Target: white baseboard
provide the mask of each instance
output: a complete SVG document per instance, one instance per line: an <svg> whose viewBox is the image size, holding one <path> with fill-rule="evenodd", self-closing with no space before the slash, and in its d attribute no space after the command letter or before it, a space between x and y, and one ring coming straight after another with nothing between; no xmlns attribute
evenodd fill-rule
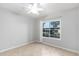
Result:
<svg viewBox="0 0 79 59"><path fill-rule="evenodd" d="M40 42L40 43L48 45L55 47L66 50L67 51L73 52L79 54L79 51L74 50L62 47L52 44L45 42Z"/></svg>
<svg viewBox="0 0 79 59"><path fill-rule="evenodd" d="M0 53L3 52L16 48L26 45L33 43L35 41L30 41L32 42L26 42L22 44L18 45L8 48L1 50L0 49Z"/></svg>
<svg viewBox="0 0 79 59"><path fill-rule="evenodd" d="M79 55L79 51L72 50L67 48L62 47L52 44L45 42L38 42L36 43L40 43L52 46L63 49L71 52L78 53ZM0 53L3 52L16 48L26 45L30 44L36 41L32 41L30 42L26 42L22 44L11 47L6 49L0 50Z"/></svg>

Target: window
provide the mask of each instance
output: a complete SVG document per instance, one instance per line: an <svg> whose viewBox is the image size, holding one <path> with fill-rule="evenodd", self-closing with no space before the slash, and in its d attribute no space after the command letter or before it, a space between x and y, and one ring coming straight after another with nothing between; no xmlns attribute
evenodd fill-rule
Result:
<svg viewBox="0 0 79 59"><path fill-rule="evenodd" d="M61 24L60 20L51 20L47 21L43 21L42 24L42 37L46 37L55 38L60 38L61 33L60 32L61 28Z"/></svg>

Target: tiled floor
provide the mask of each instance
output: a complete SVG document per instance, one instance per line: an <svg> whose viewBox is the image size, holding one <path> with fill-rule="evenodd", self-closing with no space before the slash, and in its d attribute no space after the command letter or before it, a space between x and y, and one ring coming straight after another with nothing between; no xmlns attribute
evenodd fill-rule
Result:
<svg viewBox="0 0 79 59"><path fill-rule="evenodd" d="M53 47L39 43L33 43L28 45L27 45L14 49L1 53L0 54L2 56L78 56L79 54L78 54L64 50L59 48Z"/></svg>

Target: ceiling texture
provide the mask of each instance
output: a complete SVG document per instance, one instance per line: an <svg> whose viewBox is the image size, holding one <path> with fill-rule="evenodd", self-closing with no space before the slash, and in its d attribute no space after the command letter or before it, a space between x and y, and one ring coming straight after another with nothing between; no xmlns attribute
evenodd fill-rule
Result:
<svg viewBox="0 0 79 59"><path fill-rule="evenodd" d="M32 3L0 3L0 8L4 8L6 10L10 10L8 11L14 12L18 14L25 15L25 16L29 15L31 17L38 18L36 17L46 16L56 12L56 13L59 12L70 9L74 8L79 7L79 3L50 3L40 4L39 8L40 7L44 9L44 10L39 13L41 14L37 16L32 14L33 15L27 14L27 12L24 7L25 6L27 6ZM39 3L38 2L38 4L39 4Z"/></svg>

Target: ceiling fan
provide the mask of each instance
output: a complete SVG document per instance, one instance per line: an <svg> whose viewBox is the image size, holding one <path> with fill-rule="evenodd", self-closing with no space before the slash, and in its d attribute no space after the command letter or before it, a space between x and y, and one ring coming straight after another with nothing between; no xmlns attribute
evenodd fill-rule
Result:
<svg viewBox="0 0 79 59"><path fill-rule="evenodd" d="M25 6L25 10L26 10L28 14L32 14L39 15L40 13L38 12L43 11L43 8L38 7L41 5L38 3L31 3L29 4L27 5L29 6Z"/></svg>

